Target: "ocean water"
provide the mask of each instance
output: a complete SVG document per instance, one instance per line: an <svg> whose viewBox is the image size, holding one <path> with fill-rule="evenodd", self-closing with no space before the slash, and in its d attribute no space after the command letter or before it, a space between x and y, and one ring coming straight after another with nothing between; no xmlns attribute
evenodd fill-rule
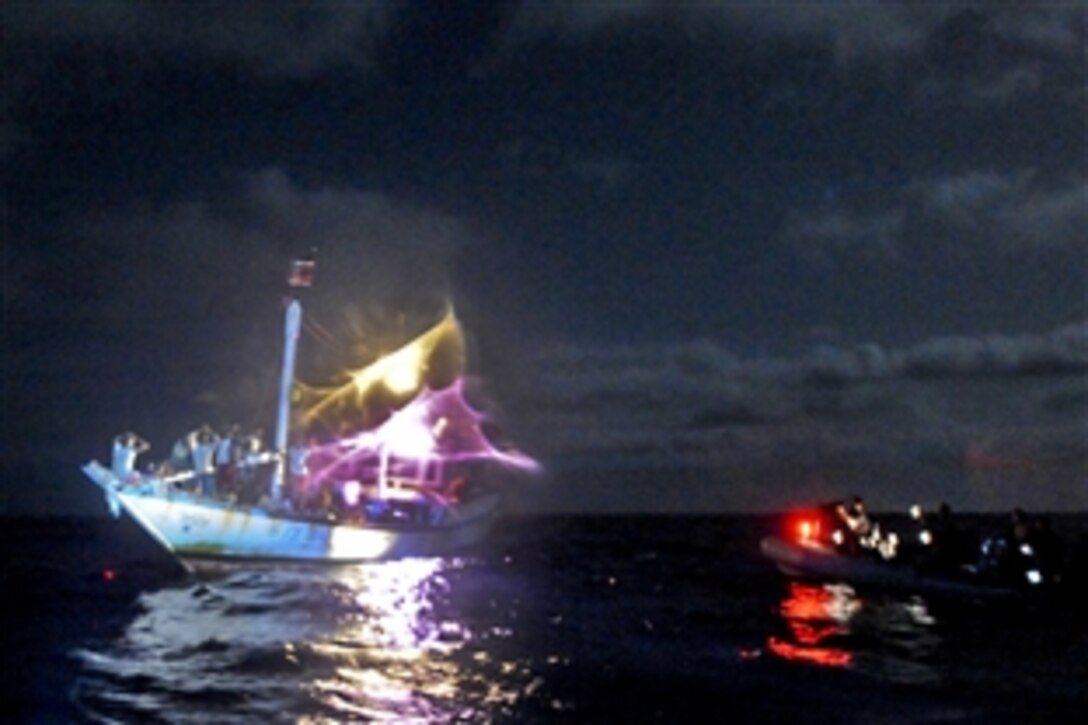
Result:
<svg viewBox="0 0 1088 725"><path fill-rule="evenodd" d="M1083 607L1033 603L993 604L862 593L843 586L790 583L758 556L758 540L775 527L766 517L530 517L505 519L486 546L460 556L338 568L250 568L195 575L181 571L130 522L104 519L8 519L0 534L5 553L2 720L13 722L161 722L165 723L326 722L670 722L1079 723L1088 706L1088 628Z"/></svg>

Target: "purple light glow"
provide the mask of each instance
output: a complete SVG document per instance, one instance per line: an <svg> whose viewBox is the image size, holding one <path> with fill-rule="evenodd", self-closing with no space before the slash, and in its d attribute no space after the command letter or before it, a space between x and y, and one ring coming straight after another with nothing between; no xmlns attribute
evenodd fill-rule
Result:
<svg viewBox="0 0 1088 725"><path fill-rule="evenodd" d="M497 449L480 429L486 418L483 413L472 408L464 396L464 380L459 378L441 391L425 388L411 401L377 428L341 438L314 448L310 457L326 462L315 473L315 479L320 480L330 477L334 469L340 466L370 459L377 463L386 457L422 462L431 461L443 462L494 461L502 465L529 472L539 471L540 466L535 460L517 451Z"/></svg>

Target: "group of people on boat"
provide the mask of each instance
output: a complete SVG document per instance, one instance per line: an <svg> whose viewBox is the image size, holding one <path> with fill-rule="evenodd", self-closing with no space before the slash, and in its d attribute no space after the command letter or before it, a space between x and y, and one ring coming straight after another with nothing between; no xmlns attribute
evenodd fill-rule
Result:
<svg viewBox="0 0 1088 725"><path fill-rule="evenodd" d="M114 438L111 472L123 483L131 483L145 478L161 482L170 489L187 492L193 495L251 505L256 504L267 495L270 478L270 465L278 459L273 452L264 450L261 429L244 435L238 425L226 426L220 435L210 425L204 424L178 439L174 444L167 459L148 465L143 475L136 468L137 457L151 447L146 440L129 431Z"/></svg>
<svg viewBox="0 0 1088 725"><path fill-rule="evenodd" d="M446 507L467 493L464 476L450 475L441 487L411 486L396 478L397 495L384 497L376 492L377 461L365 456L352 464L343 462L334 446L324 446L300 433L293 438L284 455L285 487L280 496L272 498L272 471L282 456L264 448L260 430L242 436L239 426L227 426L220 435L206 423L176 441L167 460L148 466L143 476L136 470L137 457L151 448L145 439L129 431L114 437L111 471L123 485L153 483L158 493L183 492L190 495L242 506L261 506L291 516L358 523L398 523L416 525L435 523Z"/></svg>
<svg viewBox="0 0 1088 725"><path fill-rule="evenodd" d="M1066 574L1086 562L1075 563L1073 551L1053 529L1049 517L1044 514L1031 516L1019 507L1011 511L1003 528L997 531L979 531L967 526L962 519L954 514L950 505L944 501L931 513L914 504L900 533L872 519L860 495L847 501L835 501L820 506L825 522L826 544L842 555L869 557L908 565L923 575L954 577L968 576L997 584L1019 586L1051 586L1061 583Z"/></svg>

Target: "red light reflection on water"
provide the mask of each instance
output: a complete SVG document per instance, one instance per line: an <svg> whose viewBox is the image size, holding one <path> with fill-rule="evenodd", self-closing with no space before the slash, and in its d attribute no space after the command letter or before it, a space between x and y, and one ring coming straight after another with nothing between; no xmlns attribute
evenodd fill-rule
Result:
<svg viewBox="0 0 1088 725"><path fill-rule="evenodd" d="M831 593L821 587L791 583L790 588L790 596L783 601L780 610L787 622L795 639L802 645L812 646L817 645L826 638L843 632L843 627L838 622L828 619L828 605L832 597Z"/></svg>
<svg viewBox="0 0 1088 725"><path fill-rule="evenodd" d="M861 602L854 597L851 590L843 587L830 587L790 582L788 596L782 601L780 612L788 627L793 641L771 636L767 640L768 650L784 659L811 663L831 667L845 667L851 664L853 657L851 653L841 648L826 646L825 642L830 638L849 633L848 621L861 608Z"/></svg>
<svg viewBox="0 0 1088 725"><path fill-rule="evenodd" d="M845 667L850 665L852 661L852 655L848 652L839 649L802 646L794 645L774 637L769 637L767 644L769 651L785 659L793 661L802 661L829 667Z"/></svg>

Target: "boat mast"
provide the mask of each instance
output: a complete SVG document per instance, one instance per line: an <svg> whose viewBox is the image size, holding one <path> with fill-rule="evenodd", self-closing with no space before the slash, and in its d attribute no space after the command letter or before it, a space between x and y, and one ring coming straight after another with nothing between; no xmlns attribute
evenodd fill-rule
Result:
<svg viewBox="0 0 1088 725"><path fill-rule="evenodd" d="M285 475L286 455L290 413L291 390L294 377L294 366L301 319L301 305L298 299L292 297L286 309L285 324L285 342L278 403L277 423L274 442L277 459L272 479L271 496L274 501L281 501Z"/></svg>
<svg viewBox="0 0 1088 725"><path fill-rule="evenodd" d="M297 345L300 329L302 308L299 300L293 293L289 298L285 314L284 341L284 350L281 374L274 445L277 458L272 478L271 491L272 500L277 502L282 499L285 476L288 437L290 421L290 407ZM291 288L302 288L311 286L315 264L312 253L309 257L293 261L288 283Z"/></svg>

